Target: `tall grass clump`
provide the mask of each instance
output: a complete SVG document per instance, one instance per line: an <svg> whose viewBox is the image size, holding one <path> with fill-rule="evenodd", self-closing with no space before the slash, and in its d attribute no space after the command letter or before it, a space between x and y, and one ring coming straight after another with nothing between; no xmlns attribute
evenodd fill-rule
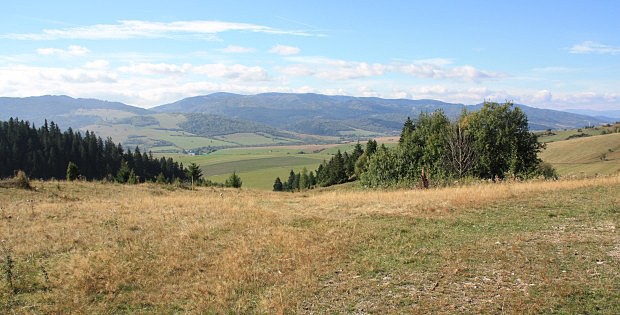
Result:
<svg viewBox="0 0 620 315"><path fill-rule="evenodd" d="M13 178L8 179L0 181L0 187L5 188L13 188L28 189L28 190L32 189L29 179L25 172L21 170L19 170Z"/></svg>

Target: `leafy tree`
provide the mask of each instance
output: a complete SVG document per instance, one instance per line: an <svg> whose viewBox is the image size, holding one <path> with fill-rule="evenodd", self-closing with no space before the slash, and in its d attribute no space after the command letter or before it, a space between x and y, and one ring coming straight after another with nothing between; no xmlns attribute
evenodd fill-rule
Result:
<svg viewBox="0 0 620 315"><path fill-rule="evenodd" d="M362 185L370 187L382 187L398 185L403 181L403 175L405 175L403 171L405 167L403 163L403 152L401 148L389 149L382 147L369 158L367 166L367 171L361 174L360 180Z"/></svg>
<svg viewBox="0 0 620 315"><path fill-rule="evenodd" d="M227 187L240 188L242 185L242 181L240 177L235 173L237 172L233 172L227 180L226 179L225 186Z"/></svg>
<svg viewBox="0 0 620 315"><path fill-rule="evenodd" d="M284 190L283 184L278 176L275 180L273 187L273 191L277 191L279 192Z"/></svg>
<svg viewBox="0 0 620 315"><path fill-rule="evenodd" d="M67 181L72 181L78 178L79 173L77 164L73 163L74 162L69 162L67 167L66 176Z"/></svg>
<svg viewBox="0 0 620 315"><path fill-rule="evenodd" d="M530 174L535 173L537 166L541 163L536 154L542 149L542 145L538 143L537 136L529 131L527 118L523 111L509 102L502 104L491 102L485 102L481 110L467 115L467 126L474 138L474 147L479 156L478 162L475 168L478 176L484 178L503 178L508 174L520 177L526 177Z"/></svg>
<svg viewBox="0 0 620 315"><path fill-rule="evenodd" d="M461 121L451 125L447 137L446 142L447 146L444 161L449 168L451 173L458 178L461 178L468 174L475 165L477 161L477 155L473 145L473 138L467 129L463 128L463 122Z"/></svg>

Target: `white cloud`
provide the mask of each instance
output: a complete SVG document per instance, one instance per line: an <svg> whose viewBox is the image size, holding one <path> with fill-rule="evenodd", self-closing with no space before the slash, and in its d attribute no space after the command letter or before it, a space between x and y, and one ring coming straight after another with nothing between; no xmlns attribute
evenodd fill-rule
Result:
<svg viewBox="0 0 620 315"><path fill-rule="evenodd" d="M269 50L270 53L279 54L277 55L287 56L299 54L301 50L297 47L292 46L280 45L276 45Z"/></svg>
<svg viewBox="0 0 620 315"><path fill-rule="evenodd" d="M269 77L267 72L264 68L257 66L247 66L239 64L230 65L220 64L206 64L204 65L196 66L192 68L192 72L195 73L205 75L209 77L214 77L223 78L240 81L268 81Z"/></svg>
<svg viewBox="0 0 620 315"><path fill-rule="evenodd" d="M106 60L93 60L95 61L87 62L84 66L84 68L88 69L103 70L108 69L109 65L109 62Z"/></svg>
<svg viewBox="0 0 620 315"><path fill-rule="evenodd" d="M157 63L158 64L150 63L140 63L136 64L133 64L129 66L125 66L118 68L118 71L125 73L145 75L178 75L183 74L190 70L193 67L189 64L177 65L173 64Z"/></svg>
<svg viewBox="0 0 620 315"><path fill-rule="evenodd" d="M232 64L232 65L217 63L210 64L194 65L187 63L181 65L161 63L138 63L127 66L119 67L118 72L134 75L187 75L196 74L206 76L212 78L219 78L240 81L268 81L270 77L264 68L257 66L249 66L238 64Z"/></svg>
<svg viewBox="0 0 620 315"><path fill-rule="evenodd" d="M569 50L570 53L579 54L620 54L620 47L603 44L597 42L591 41L585 41L578 44L573 45Z"/></svg>
<svg viewBox="0 0 620 315"><path fill-rule="evenodd" d="M41 55L56 55L64 57L69 56L82 56L87 54L91 51L89 49L81 46L75 45L71 45L67 49L49 48L41 48L37 49L37 53Z"/></svg>
<svg viewBox="0 0 620 315"><path fill-rule="evenodd" d="M67 52L69 55L76 56L80 56L88 54L90 51L89 49L76 45L71 45L70 47L69 45Z"/></svg>
<svg viewBox="0 0 620 315"><path fill-rule="evenodd" d="M255 49L253 48L246 47L234 45L228 45L227 47L222 49L221 51L225 53L250 53L255 51Z"/></svg>
<svg viewBox="0 0 620 315"><path fill-rule="evenodd" d="M530 102L538 104L543 103L547 103L551 101L553 97L551 92L548 90L541 90L536 92L531 96L530 101Z"/></svg>
<svg viewBox="0 0 620 315"><path fill-rule="evenodd" d="M507 77L504 74L480 70L468 65L452 67L447 67L451 62L446 59L434 59L422 60L409 63L391 63L387 64L350 61L340 60L318 57L291 57L287 59L297 63L278 68L282 74L293 76L312 76L326 80L347 80L380 76L389 73L400 73L409 75L420 78L439 79L449 79L468 82L479 82L483 80L497 79Z"/></svg>
<svg viewBox="0 0 620 315"><path fill-rule="evenodd" d="M405 64L393 64L389 66L391 70L411 75L417 77L439 79L451 79L474 82L478 82L482 80L490 79L494 79L506 77L506 75L498 73L480 70L468 65L454 67L448 68L446 63L441 64L435 63L429 63L424 61Z"/></svg>
<svg viewBox="0 0 620 315"><path fill-rule="evenodd" d="M41 40L74 39L106 40L115 39L148 38L185 38L190 37L211 40L216 39L215 35L219 33L230 31L240 31L261 33L295 35L298 36L309 36L313 35L305 31L287 30L281 30L266 26L253 24L216 21L188 21L158 22L135 20L120 21L116 24L101 24L61 29L48 29L44 30L40 33L21 33L1 34L0 38L23 40Z"/></svg>

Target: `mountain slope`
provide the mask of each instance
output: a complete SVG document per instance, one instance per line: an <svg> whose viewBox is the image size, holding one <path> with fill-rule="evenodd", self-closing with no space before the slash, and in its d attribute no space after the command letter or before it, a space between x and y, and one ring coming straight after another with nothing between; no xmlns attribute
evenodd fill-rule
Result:
<svg viewBox="0 0 620 315"><path fill-rule="evenodd" d="M9 97L0 97L0 120L6 120L11 117L18 117L23 120L27 120L40 126L45 120L52 121L62 126L76 128L102 121L124 118L130 117L134 115L143 115L151 112L148 110L128 105L118 102L111 102L94 99L72 98L68 96L38 96L21 98Z"/></svg>
<svg viewBox="0 0 620 315"><path fill-rule="evenodd" d="M460 113L463 104L453 104L432 100L419 100L389 99L343 96L331 96L318 94L268 93L253 95L242 95L227 93L216 93L208 95L188 98L169 104L156 107L151 110L162 112L204 113L220 115L239 119L250 120L297 132L309 132L326 135L339 135L339 132L365 128L369 125L373 125L372 129L376 134L396 132L394 125L399 127L407 116L416 116L421 111L433 111L440 108L450 114Z"/></svg>
<svg viewBox="0 0 620 315"><path fill-rule="evenodd" d="M297 132L301 132L328 135L342 135L361 130L369 134L397 134L407 116L415 117L422 112L430 112L441 109L451 118L455 118L465 109L472 111L480 108L481 104L470 106L431 100L387 99L367 97L333 96L316 94L272 93L252 95L243 95L227 93L217 93L208 95L193 97L153 108L157 112L207 113L245 120L250 120ZM523 105L517 105L527 113L531 130L575 128L593 124L605 123L603 121L592 117L559 111L535 108Z"/></svg>

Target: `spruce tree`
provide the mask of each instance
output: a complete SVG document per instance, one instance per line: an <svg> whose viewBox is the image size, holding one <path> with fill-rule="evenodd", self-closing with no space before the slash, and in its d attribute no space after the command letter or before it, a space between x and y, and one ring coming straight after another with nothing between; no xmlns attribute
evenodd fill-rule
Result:
<svg viewBox="0 0 620 315"><path fill-rule="evenodd" d="M78 167L75 163L71 162L69 162L67 167L66 176L67 181L71 181L76 180L79 174L78 171Z"/></svg>
<svg viewBox="0 0 620 315"><path fill-rule="evenodd" d="M273 187L273 191L277 191L279 192L283 191L283 183L282 183L280 178L278 176L275 180Z"/></svg>

